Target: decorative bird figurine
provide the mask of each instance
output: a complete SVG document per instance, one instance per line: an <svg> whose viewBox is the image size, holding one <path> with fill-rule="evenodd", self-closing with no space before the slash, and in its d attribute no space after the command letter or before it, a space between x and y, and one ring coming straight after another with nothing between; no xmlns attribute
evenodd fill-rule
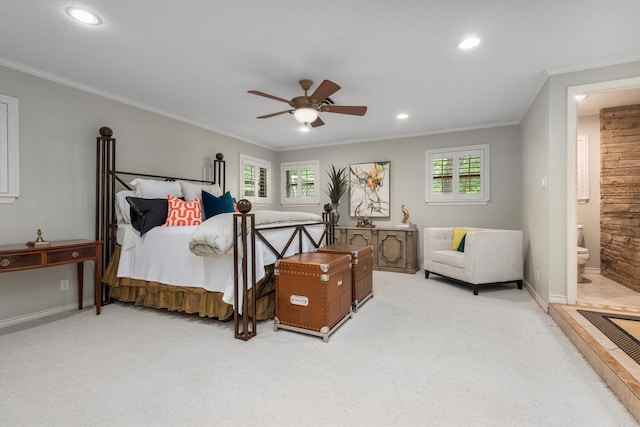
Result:
<svg viewBox="0 0 640 427"><path fill-rule="evenodd" d="M405 205L402 205L403 220L402 221L403 224L411 224L410 220L410 216L409 212L405 207Z"/></svg>

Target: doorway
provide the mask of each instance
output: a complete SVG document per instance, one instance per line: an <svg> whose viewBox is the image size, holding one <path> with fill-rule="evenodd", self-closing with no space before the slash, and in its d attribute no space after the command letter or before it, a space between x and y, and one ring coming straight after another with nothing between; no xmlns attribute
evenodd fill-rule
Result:
<svg viewBox="0 0 640 427"><path fill-rule="evenodd" d="M575 95L588 95L594 100L601 99L601 104L597 108L604 108L615 105L607 105L603 99L613 99L607 96L599 96L621 91L637 91L640 87L640 77L569 87L567 91L567 191L567 259L568 265L566 278L567 292L567 303L571 305L575 304L577 300L577 255L576 251L577 231L577 160L577 136L578 106Z"/></svg>

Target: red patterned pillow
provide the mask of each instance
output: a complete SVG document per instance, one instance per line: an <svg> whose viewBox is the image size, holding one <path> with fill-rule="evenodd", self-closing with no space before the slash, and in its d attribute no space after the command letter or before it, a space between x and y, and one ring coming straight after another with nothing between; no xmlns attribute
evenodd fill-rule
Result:
<svg viewBox="0 0 640 427"><path fill-rule="evenodd" d="M200 225L202 221L201 218L201 199L197 198L190 202L184 201L171 195L168 195L168 214L165 226L177 226Z"/></svg>

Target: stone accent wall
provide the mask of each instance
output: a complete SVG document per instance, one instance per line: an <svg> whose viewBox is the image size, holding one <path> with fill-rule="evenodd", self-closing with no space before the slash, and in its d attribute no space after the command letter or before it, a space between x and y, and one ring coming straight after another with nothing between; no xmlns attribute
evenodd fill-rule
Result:
<svg viewBox="0 0 640 427"><path fill-rule="evenodd" d="M601 199L600 210L601 232L601 274L636 291L640 291L640 104L609 108L600 110L601 144Z"/></svg>

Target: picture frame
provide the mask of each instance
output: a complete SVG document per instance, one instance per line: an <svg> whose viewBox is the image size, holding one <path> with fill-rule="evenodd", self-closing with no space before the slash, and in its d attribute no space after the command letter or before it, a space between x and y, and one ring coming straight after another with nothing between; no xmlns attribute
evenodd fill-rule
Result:
<svg viewBox="0 0 640 427"><path fill-rule="evenodd" d="M391 166L390 161L379 161L377 162L369 162L350 164L349 169L349 204L349 217L390 218L390 176Z"/></svg>

